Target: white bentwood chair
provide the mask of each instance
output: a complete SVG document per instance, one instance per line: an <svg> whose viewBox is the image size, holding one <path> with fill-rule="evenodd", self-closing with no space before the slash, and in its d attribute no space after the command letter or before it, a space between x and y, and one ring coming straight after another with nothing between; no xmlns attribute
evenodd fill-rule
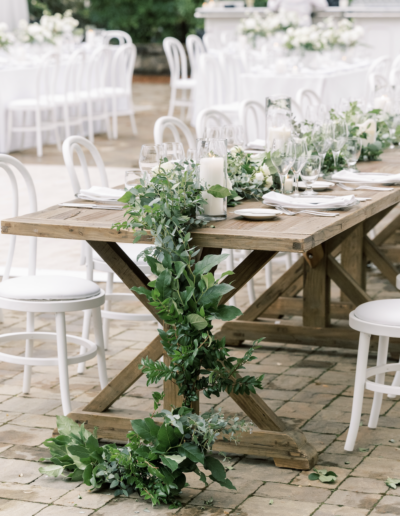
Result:
<svg viewBox="0 0 400 516"><path fill-rule="evenodd" d="M25 352L24 356L0 352L0 360L9 363L24 365L23 393L30 393L32 366L58 366L59 372L62 406L64 415L70 414L71 410L68 369L69 365L81 363L97 356L100 382L102 389L108 384L107 376L100 308L105 300L105 294L94 282L77 278L58 276L41 277L36 275L37 237L30 237L28 261L28 276L9 279L16 243L16 236L11 236L9 250L5 270L0 287L0 308L27 313L26 332L17 332L0 335L0 343L12 342L26 339ZM29 208L32 213L37 211L36 193L31 176L24 166L15 158L5 155L0 155L0 167L8 176L11 184L13 203L13 216L17 216L19 211L19 197L15 170L21 174L29 195ZM94 320L95 344L86 338L66 334L65 312L92 310ZM55 313L56 333L34 331L34 313ZM35 340L48 342L57 341L57 358L35 358L33 346ZM81 346L81 354L74 356L67 356L67 341Z"/></svg>
<svg viewBox="0 0 400 516"><path fill-rule="evenodd" d="M57 51L52 51L44 55L38 68L35 85L32 85L34 92L34 97L14 100L8 103L7 108L7 150L11 151L11 141L13 133L19 133L34 132L36 135L36 141L37 157L43 157L43 137L42 133L45 131L54 131L56 142L59 149L61 148L60 138L58 130L60 125L57 119L55 96L58 76L60 55ZM21 126L14 126L14 115L18 113L22 115L23 121ZM34 121L32 126L26 125L26 119L29 114L33 115ZM43 120L46 113L50 119Z"/></svg>
<svg viewBox="0 0 400 516"><path fill-rule="evenodd" d="M208 128L218 129L225 125L232 125L233 123L230 117L224 113L218 110L213 107L201 110L196 119L196 130L197 138L204 138L205 132Z"/></svg>
<svg viewBox="0 0 400 516"><path fill-rule="evenodd" d="M179 132L183 133L186 140L188 149L196 149L196 143L191 131L187 125L179 119L175 117L168 116L164 116L157 119L157 120L154 126L154 138L155 144L160 144L164 143L164 132L169 129L172 134L174 142L181 142L181 140Z"/></svg>
<svg viewBox="0 0 400 516"><path fill-rule="evenodd" d="M102 310L105 350L108 346L109 326L109 320L134 321L156 321L150 313L136 314L112 311L110 303L120 301L131 301L136 299L134 295L129 293L113 293L114 279L114 272L88 244L84 243L81 264L86 263L88 280L93 280L94 269L107 273L104 310ZM98 150L91 142L80 136L72 136L65 140L62 147L64 160L69 176L74 196L79 194L81 187L74 162L74 153L78 156L79 163L82 168L83 180L83 188L90 188L92 184L84 150L89 152L97 168L99 186L109 186L104 163ZM149 245L128 243L129 244L119 244L122 249L141 270L145 274L152 274L149 266L142 260L138 260L138 255ZM85 314L82 335L85 339L89 332L91 315L89 310ZM79 365L79 373L83 372L85 365Z"/></svg>
<svg viewBox="0 0 400 516"><path fill-rule="evenodd" d="M400 363L392 364L387 364L389 338L400 338L400 299L386 299L371 301L360 305L349 315L349 323L350 327L360 332L352 409L350 425L344 449L353 452L360 424L365 389L374 392L374 396L368 426L375 429L378 424L382 402L383 394L387 394L389 399L400 395ZM371 335L379 336L378 352L376 366L368 369L368 359ZM385 375L389 372L397 372L391 385L385 385ZM396 279L396 286L400 290L400 274ZM368 379L375 375L375 381Z"/></svg>
<svg viewBox="0 0 400 516"><path fill-rule="evenodd" d="M163 40L163 46L170 70L170 80L171 94L168 115L173 116L175 107L181 107L181 118L184 114L184 107L188 108L187 117L189 120L193 105L192 94L194 87L195 89L196 81L192 78L188 78L188 74L187 59L184 47L178 39L172 37L168 37ZM182 98L178 101L177 96L178 89L182 91ZM189 93L190 99L185 98L188 91Z"/></svg>
<svg viewBox="0 0 400 516"><path fill-rule="evenodd" d="M130 35L126 32L121 30L108 30L104 32L103 37L103 44L107 45L111 43L111 41L113 41L117 40L119 45L128 44L132 44L132 39Z"/></svg>
<svg viewBox="0 0 400 516"><path fill-rule="evenodd" d="M191 78L195 78L198 72L198 68L199 64L198 62L200 55L206 52L204 44L201 38L197 35L191 34L186 37L186 47L189 59L190 66Z"/></svg>

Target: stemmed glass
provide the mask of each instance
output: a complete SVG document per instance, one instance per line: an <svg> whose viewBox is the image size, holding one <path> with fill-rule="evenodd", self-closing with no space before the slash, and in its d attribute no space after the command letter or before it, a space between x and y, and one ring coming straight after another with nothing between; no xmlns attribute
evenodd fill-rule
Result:
<svg viewBox="0 0 400 516"><path fill-rule="evenodd" d="M307 160L300 174L301 178L306 184L306 189L303 195L309 196L316 195L312 188L312 183L317 180L320 172L321 166L321 161L320 157L314 156L310 156Z"/></svg>
<svg viewBox="0 0 400 516"><path fill-rule="evenodd" d="M360 138L356 137L349 137L343 150L344 152L344 157L346 158L348 166L354 171L352 172L357 172L356 165L361 154L362 144Z"/></svg>
<svg viewBox="0 0 400 516"><path fill-rule="evenodd" d="M325 158L326 154L331 147L332 143L332 139L329 133L329 124L319 125L316 124L313 129L311 138L312 144L321 160L321 166L323 165Z"/></svg>
<svg viewBox="0 0 400 516"><path fill-rule="evenodd" d="M307 140L306 138L293 138L293 142L295 147L295 160L293 165L292 170L295 180L295 192L291 195L294 197L299 197L298 182L299 175L306 162L308 157Z"/></svg>
<svg viewBox="0 0 400 516"><path fill-rule="evenodd" d="M389 148L393 149L395 148L394 144L396 132L397 127L400 125L400 114L396 113L395 115L388 120L389 132L391 143Z"/></svg>
<svg viewBox="0 0 400 516"><path fill-rule="evenodd" d="M145 185L149 182L154 175L153 169L159 167L160 159L163 157L158 146L152 144L148 145L142 145L139 160L139 167L142 172Z"/></svg>
<svg viewBox="0 0 400 516"><path fill-rule="evenodd" d="M227 146L228 150L235 146L236 142L236 130L235 126L231 125L225 125L221 128L220 135L221 139L226 139L227 141Z"/></svg>
<svg viewBox="0 0 400 516"><path fill-rule="evenodd" d="M181 142L167 142L157 146L161 158L165 158L169 161L181 163L185 160L185 154L183 146Z"/></svg>
<svg viewBox="0 0 400 516"><path fill-rule="evenodd" d="M138 185L140 182L141 176L142 178L141 170L137 168L133 168L125 171L125 187L128 191Z"/></svg>
<svg viewBox="0 0 400 516"><path fill-rule="evenodd" d="M347 125L345 121L340 119L331 121L329 128L329 133L332 139L332 145L331 147L334 160L334 169L337 170L338 168L338 160L340 153L346 142L348 135L348 130Z"/></svg>
<svg viewBox="0 0 400 516"><path fill-rule="evenodd" d="M273 140L273 149L271 153L271 159L273 164L276 168L280 177L281 185L281 193L284 194L284 184L287 172L292 168L296 158L296 149L293 140L277 139L279 138Z"/></svg>

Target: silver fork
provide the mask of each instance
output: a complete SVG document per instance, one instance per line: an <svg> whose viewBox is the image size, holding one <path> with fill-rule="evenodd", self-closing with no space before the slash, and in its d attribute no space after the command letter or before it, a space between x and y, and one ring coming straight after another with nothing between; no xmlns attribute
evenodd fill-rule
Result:
<svg viewBox="0 0 400 516"><path fill-rule="evenodd" d="M363 190L382 191L390 191L394 189L390 187L381 187L369 186L367 185L363 186L353 187L345 185L342 183L337 183L337 185L343 189L348 191Z"/></svg>
<svg viewBox="0 0 400 516"><path fill-rule="evenodd" d="M286 215L291 216L292 216L303 213L317 216L326 217L334 217L338 215L340 214L335 212L330 213L320 212L309 210L302 210L297 212L293 212L281 206L275 206Z"/></svg>

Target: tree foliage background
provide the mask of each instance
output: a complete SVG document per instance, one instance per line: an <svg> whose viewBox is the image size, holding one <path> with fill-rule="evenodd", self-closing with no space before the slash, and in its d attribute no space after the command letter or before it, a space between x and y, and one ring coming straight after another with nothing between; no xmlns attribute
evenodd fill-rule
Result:
<svg viewBox="0 0 400 516"><path fill-rule="evenodd" d="M63 13L66 9L72 9L75 18L79 20L81 26L92 24L100 28L124 30L130 34L135 43L161 42L166 36L172 36L184 41L187 33L194 33L203 27L203 20L198 20L193 17L196 7L202 6L203 0L85 0L29 0L29 4L32 21L37 21L45 9L53 14L57 12ZM266 5L266 0L256 0L256 5Z"/></svg>

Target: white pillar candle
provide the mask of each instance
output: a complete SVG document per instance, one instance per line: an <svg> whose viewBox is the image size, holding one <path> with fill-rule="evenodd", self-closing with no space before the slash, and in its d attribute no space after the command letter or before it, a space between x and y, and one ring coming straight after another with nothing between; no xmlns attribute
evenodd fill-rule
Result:
<svg viewBox="0 0 400 516"><path fill-rule="evenodd" d="M365 138L367 144L370 143L376 143L377 124L375 120L371 119L368 119L357 127L359 127L358 135L360 135L365 132L367 136L366 140Z"/></svg>
<svg viewBox="0 0 400 516"><path fill-rule="evenodd" d="M207 188L218 184L225 187L224 158L222 157L215 157L200 158L200 183ZM208 204L204 206L204 215L211 216L221 216L224 212L224 199L220 198L217 198L206 192L202 192L203 198L206 200Z"/></svg>
<svg viewBox="0 0 400 516"><path fill-rule="evenodd" d="M91 44L94 42L95 36L95 31L92 29L87 29L85 35L85 39L86 43Z"/></svg>
<svg viewBox="0 0 400 516"><path fill-rule="evenodd" d="M390 110L391 105L391 101L390 97L386 95L381 96L374 99L374 109L380 109L386 111Z"/></svg>
<svg viewBox="0 0 400 516"><path fill-rule="evenodd" d="M268 127L267 132L266 147L267 151L273 150L274 140L277 140L276 144L277 146L274 150L282 150L282 146L290 139L291 135L291 129L283 125L279 127Z"/></svg>
<svg viewBox="0 0 400 516"><path fill-rule="evenodd" d="M291 176L286 176L284 186L284 192L287 193L292 193L293 189L293 183L294 185L293 177Z"/></svg>

